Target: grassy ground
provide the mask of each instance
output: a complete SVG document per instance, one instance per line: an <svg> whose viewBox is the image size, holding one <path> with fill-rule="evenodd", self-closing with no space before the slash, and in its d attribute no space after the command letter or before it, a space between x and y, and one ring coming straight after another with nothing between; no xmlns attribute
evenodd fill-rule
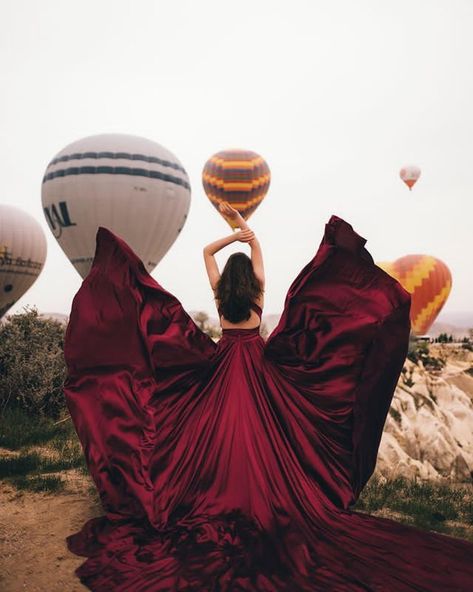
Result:
<svg viewBox="0 0 473 592"><path fill-rule="evenodd" d="M67 420L56 425L50 420L33 419L18 411L10 411L4 413L0 420L0 478L13 486L18 490L41 492L57 492L64 491L67 481L64 477L68 471L76 470L84 475L88 474L80 444L71 421Z"/></svg>
<svg viewBox="0 0 473 592"><path fill-rule="evenodd" d="M425 530L435 531L467 540L473 541L473 485L464 483L439 484L428 482L417 482L399 478L383 482L374 475L368 483L357 502L352 509L374 515L389 518Z"/></svg>
<svg viewBox="0 0 473 592"><path fill-rule="evenodd" d="M88 475L81 448L70 419L55 426L51 420L33 420L19 412L8 412L0 420L0 479L12 486L19 492L47 492L53 494L67 493L72 483ZM401 478L383 483L374 475L363 491L360 498L352 509L389 518L427 530L435 531L473 541L473 484L438 484L407 481ZM97 494L91 480L88 491L93 503L97 503Z"/></svg>

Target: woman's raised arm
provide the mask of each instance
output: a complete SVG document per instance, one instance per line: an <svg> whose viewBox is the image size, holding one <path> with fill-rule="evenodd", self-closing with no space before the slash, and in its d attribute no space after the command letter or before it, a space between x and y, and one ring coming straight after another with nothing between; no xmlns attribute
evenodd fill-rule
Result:
<svg viewBox="0 0 473 592"><path fill-rule="evenodd" d="M220 277L220 274L217 263L215 259L214 254L226 246L235 241L235 237L233 234L217 240L204 247L203 252L204 260L206 269L212 289L215 291L217 283Z"/></svg>
<svg viewBox="0 0 473 592"><path fill-rule="evenodd" d="M263 257L261 247L258 240L255 236L252 240L248 241L251 248L251 258L254 272L261 285L261 289L264 290L265 284L265 279ZM241 215L237 210L230 206L228 202L223 202L219 205L219 209L222 214L228 218L243 231L249 229L248 225Z"/></svg>
<svg viewBox="0 0 473 592"><path fill-rule="evenodd" d="M263 291L264 291L265 287L265 278L263 256L261 247L258 240L255 236L249 243L251 250L251 256L252 264L255 275L259 282Z"/></svg>

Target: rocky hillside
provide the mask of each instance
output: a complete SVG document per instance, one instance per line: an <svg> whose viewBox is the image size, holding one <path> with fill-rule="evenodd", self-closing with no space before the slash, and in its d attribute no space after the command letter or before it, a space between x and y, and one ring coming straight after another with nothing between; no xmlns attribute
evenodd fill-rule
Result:
<svg viewBox="0 0 473 592"><path fill-rule="evenodd" d="M473 481L473 352L464 349L458 344L430 344L424 358L416 361L407 360L398 383L381 441L376 472L385 477L400 475L410 478L417 477L430 480Z"/></svg>

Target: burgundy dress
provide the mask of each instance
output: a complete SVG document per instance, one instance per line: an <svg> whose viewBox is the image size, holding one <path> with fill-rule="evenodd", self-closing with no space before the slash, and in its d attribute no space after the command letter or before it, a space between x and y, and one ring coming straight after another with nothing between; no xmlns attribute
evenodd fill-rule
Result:
<svg viewBox="0 0 473 592"><path fill-rule="evenodd" d="M408 347L410 297L400 284L374 264L363 239L343 219L331 216L316 255L297 276L289 289L280 323L265 342L257 329L225 329L218 344L202 333L178 301L148 274L139 258L124 241L105 228L99 227L94 265L74 299L64 347L68 376L63 391L105 514L88 521L79 532L66 538L70 551L88 558L75 572L90 590L125 592L297 592L301 591L338 592L471 592L473 588L473 543L426 531L350 510L374 469L383 426Z"/></svg>

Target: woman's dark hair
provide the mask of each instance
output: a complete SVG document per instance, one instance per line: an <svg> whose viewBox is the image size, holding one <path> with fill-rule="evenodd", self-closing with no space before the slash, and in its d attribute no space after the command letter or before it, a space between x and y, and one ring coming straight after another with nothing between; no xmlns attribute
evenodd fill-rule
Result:
<svg viewBox="0 0 473 592"><path fill-rule="evenodd" d="M244 252L238 252L229 256L216 287L216 298L218 299L220 312L226 319L232 323L237 323L250 318L251 310L250 306L262 292L261 284L256 277L253 268L251 260Z"/></svg>

